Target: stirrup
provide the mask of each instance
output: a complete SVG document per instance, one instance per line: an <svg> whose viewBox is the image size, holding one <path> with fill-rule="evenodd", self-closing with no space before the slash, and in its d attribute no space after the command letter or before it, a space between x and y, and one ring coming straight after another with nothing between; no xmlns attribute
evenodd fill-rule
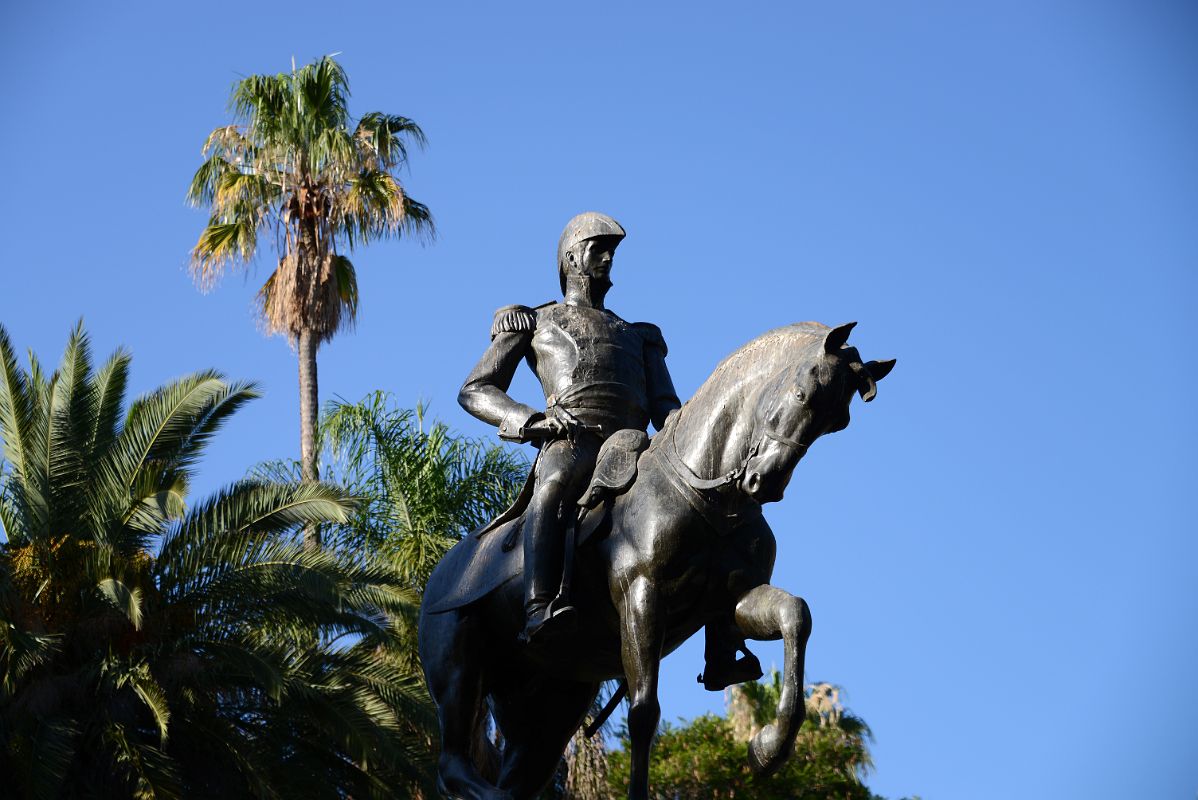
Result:
<svg viewBox="0 0 1198 800"><path fill-rule="evenodd" d="M748 652L743 656L734 660L722 661L718 664L705 664L705 671L697 676L696 680L708 691L721 691L730 685L759 680L763 674L760 663L756 656Z"/></svg>
<svg viewBox="0 0 1198 800"><path fill-rule="evenodd" d="M576 631L578 624L576 609L570 605L557 606L557 599L541 610L535 610L528 616L525 628L518 637L520 641L526 644L538 644L556 639Z"/></svg>

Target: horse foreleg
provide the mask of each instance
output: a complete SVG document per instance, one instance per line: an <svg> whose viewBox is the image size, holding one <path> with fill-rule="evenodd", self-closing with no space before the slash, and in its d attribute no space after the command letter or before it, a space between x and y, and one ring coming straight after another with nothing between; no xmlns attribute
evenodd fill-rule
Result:
<svg viewBox="0 0 1198 800"><path fill-rule="evenodd" d="M630 742L630 778L628 794L629 800L649 800L648 782L650 750L660 717L660 707L658 699L658 678L664 635L661 624L659 592L644 575L633 579L624 592L619 606L622 620L621 643L622 658L629 694L630 708L626 719Z"/></svg>
<svg viewBox="0 0 1198 800"><path fill-rule="evenodd" d="M735 618L738 626L747 637L759 640L783 639L785 659L781 693L777 709L777 719L765 727L754 736L749 747L750 766L756 774L772 774L785 763L793 748L793 743L805 716L803 681L805 649L811 630L811 615L805 601L771 585L761 585L744 594L735 607Z"/></svg>

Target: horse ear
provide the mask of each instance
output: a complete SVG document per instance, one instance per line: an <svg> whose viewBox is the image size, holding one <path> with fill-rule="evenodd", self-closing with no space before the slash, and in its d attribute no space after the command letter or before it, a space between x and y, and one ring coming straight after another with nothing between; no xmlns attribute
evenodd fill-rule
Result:
<svg viewBox="0 0 1198 800"><path fill-rule="evenodd" d="M872 361L863 364L855 361L852 365L852 369L857 378L857 390L863 401L868 402L872 401L876 395L876 383L887 375L896 363L894 359L882 362Z"/></svg>
<svg viewBox="0 0 1198 800"><path fill-rule="evenodd" d="M884 361L871 360L864 365L876 383L888 375L896 364L896 359L891 359Z"/></svg>
<svg viewBox="0 0 1198 800"><path fill-rule="evenodd" d="M847 341L850 333L857 323L855 322L849 322L834 328L827 333L824 342L824 352L830 354L838 352Z"/></svg>
<svg viewBox="0 0 1198 800"><path fill-rule="evenodd" d="M873 400L876 394L876 382L867 366L859 362L854 361L850 366L856 378L857 387L857 391L864 402L869 402Z"/></svg>

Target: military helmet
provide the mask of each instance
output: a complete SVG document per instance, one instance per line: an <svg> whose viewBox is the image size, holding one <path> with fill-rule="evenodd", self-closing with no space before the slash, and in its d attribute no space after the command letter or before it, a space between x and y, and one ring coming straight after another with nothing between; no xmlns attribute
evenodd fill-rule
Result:
<svg viewBox="0 0 1198 800"><path fill-rule="evenodd" d="M612 236L621 240L626 236L626 232L618 222L608 215L596 212L585 212L576 216L567 223L559 241L557 255L560 283L564 294L566 286L566 278L565 267L567 251L579 243L591 239L606 236Z"/></svg>

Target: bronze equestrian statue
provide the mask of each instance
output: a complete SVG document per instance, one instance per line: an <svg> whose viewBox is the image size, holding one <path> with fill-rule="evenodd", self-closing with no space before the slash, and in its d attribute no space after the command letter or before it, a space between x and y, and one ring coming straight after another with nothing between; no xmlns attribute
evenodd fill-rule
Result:
<svg viewBox="0 0 1198 800"><path fill-rule="evenodd" d="M660 431L668 415L681 406L665 362L667 347L660 328L647 322L628 323L605 307L615 250L626 234L622 226L608 215L588 211L571 219L558 241L557 264L563 300L531 308L515 304L498 309L491 330L491 344L464 383L458 398L465 410L498 428L501 439L534 443L540 449L521 499L489 529L523 514L524 585L526 624L521 636L527 643L571 632L578 622L567 591L570 576L563 576L567 551L572 551L577 503L591 477L601 445L615 432L645 431L650 422ZM707 625L706 667L701 679L710 691L762 676L760 666L732 625ZM506 393L522 360L529 362L545 394L544 412L519 402Z"/></svg>
<svg viewBox="0 0 1198 800"><path fill-rule="evenodd" d="M559 373L541 368L556 336L568 335L578 350L636 347L617 321L585 328L542 307L531 321L499 314L492 346L463 389L463 404L504 427L505 438L538 440L543 444L533 478L514 508L449 551L426 586L420 624L420 655L442 727L439 784L446 797L467 800L521 800L534 797L546 784L604 680L621 677L627 681L632 764L629 799L647 800L650 745L660 716L657 687L659 661L702 627L722 633L708 640L709 671L714 657L726 671L730 644L743 649L743 639L784 640L785 664L777 721L762 730L749 745L750 763L759 773L775 771L787 759L803 717L803 658L811 621L805 601L769 585L776 540L761 513L761 503L779 501L797 463L818 436L845 428L854 392L869 402L895 362L864 362L846 340L853 324L831 329L817 323L802 323L770 331L728 356L685 406L661 420L673 391L663 362L646 367L642 395L611 387L609 395L570 394ZM569 305L572 268L587 281L608 281L614 243L594 237L570 243L564 233L563 287ZM528 358L547 393L547 412L505 404L506 390L520 358ZM489 707L504 738L498 775L492 782L480 775L477 729ZM641 364L665 357L664 341L641 333ZM527 545L530 534L560 554L545 568L538 548ZM541 470L546 450L554 448L568 455ZM649 417L661 428L649 445L644 430ZM610 421L634 423L619 431L602 427ZM637 359L613 356L620 370ZM548 577L515 578L541 568ZM501 333L522 334L495 347Z"/></svg>

